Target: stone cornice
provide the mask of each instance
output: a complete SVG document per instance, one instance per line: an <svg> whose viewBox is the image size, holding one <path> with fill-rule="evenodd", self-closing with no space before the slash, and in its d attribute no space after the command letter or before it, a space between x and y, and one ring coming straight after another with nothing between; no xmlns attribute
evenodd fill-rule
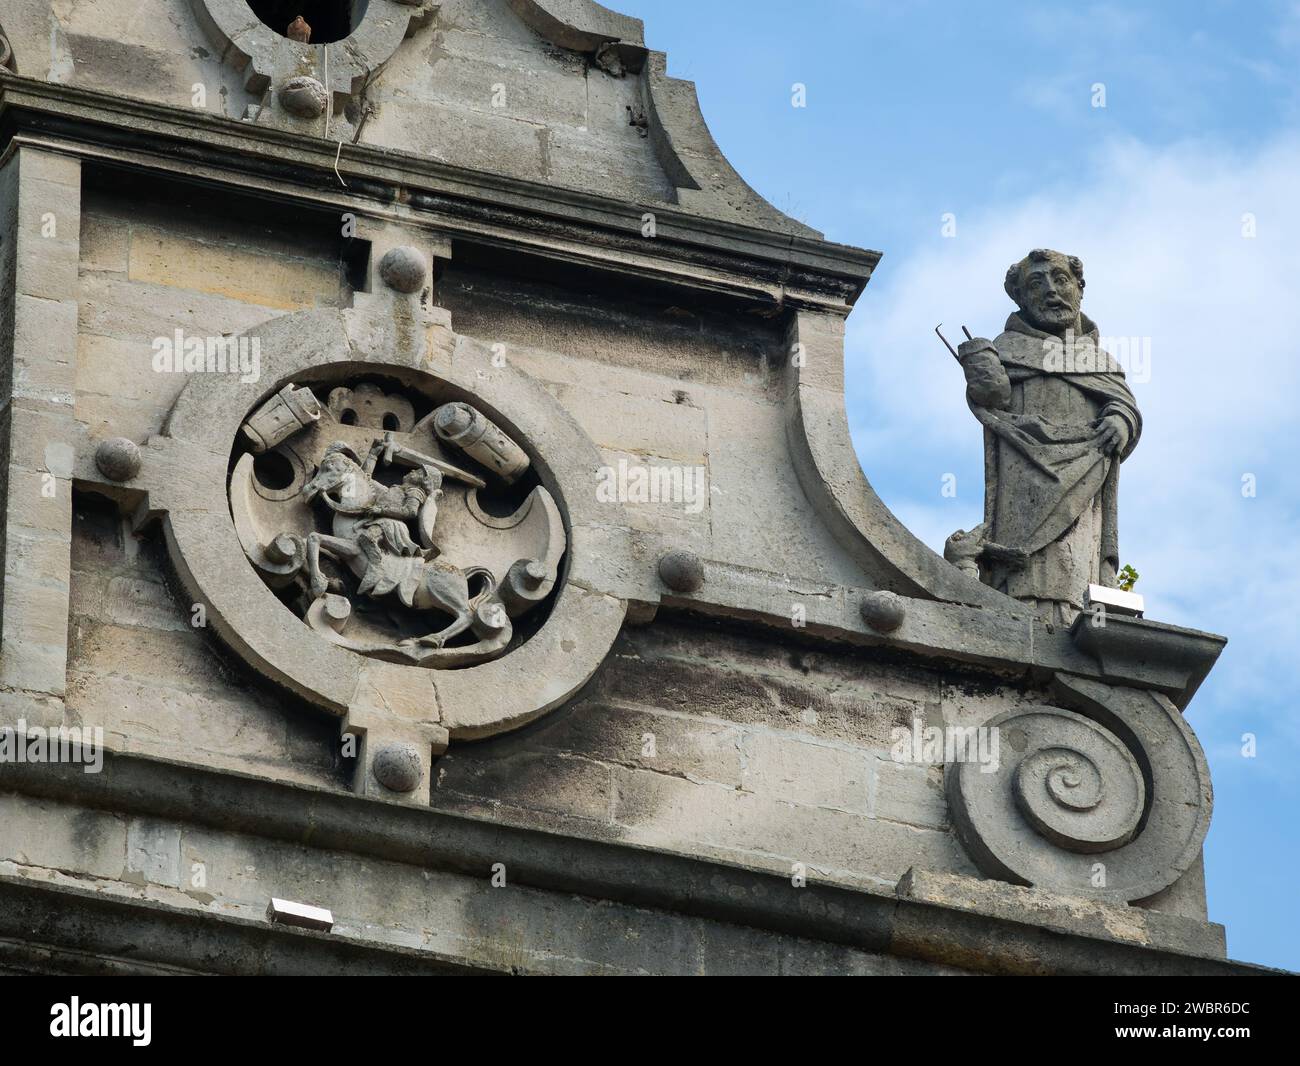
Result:
<svg viewBox="0 0 1300 1066"><path fill-rule="evenodd" d="M972 965L994 973L1233 975L1279 972L1235 962L1113 939L1099 933L1043 926L1040 913L1027 914L1023 920L980 907L950 906L910 893L893 894L812 882L796 890L786 875L649 848L517 826L134 755L109 752L102 773L87 774L76 764L0 764L0 790L124 814L168 819L310 847L483 876L493 863L505 863L515 884L602 899L852 946L863 950L940 963ZM0 878L0 902L30 892L26 884ZM249 937L255 923L230 921L230 935ZM139 910L153 905L123 899L106 906ZM66 896L68 891L41 886L38 892ZM159 920L184 920L178 913L159 914ZM431 967L448 961L431 957Z"/></svg>
<svg viewBox="0 0 1300 1066"><path fill-rule="evenodd" d="M329 975L370 976L506 975L508 968L490 969L428 951L304 930L147 900L121 897L67 885L55 885L0 874L0 963L44 973L52 966L60 972L101 975L123 971L132 975L165 976L203 974L242 976Z"/></svg>
<svg viewBox="0 0 1300 1066"><path fill-rule="evenodd" d="M455 238L508 246L536 254L777 307L807 307L847 314L868 281L880 254L801 235L741 225L657 203L638 204L443 164L430 159L366 145L342 145L316 137L224 118L198 109L183 109L62 84L40 82L0 73L0 150L7 150L15 137L36 137L50 147L94 161L331 209L396 213ZM654 214L656 238L641 237L644 213Z"/></svg>

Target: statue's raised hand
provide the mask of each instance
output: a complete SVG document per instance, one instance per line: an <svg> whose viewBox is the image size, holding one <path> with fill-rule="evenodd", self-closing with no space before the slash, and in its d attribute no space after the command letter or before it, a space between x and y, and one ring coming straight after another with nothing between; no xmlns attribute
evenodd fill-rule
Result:
<svg viewBox="0 0 1300 1066"><path fill-rule="evenodd" d="M972 338L962 343L958 349L958 357L966 376L968 398L972 404L985 408L1006 409L1011 402L1011 384L993 343L985 338Z"/></svg>

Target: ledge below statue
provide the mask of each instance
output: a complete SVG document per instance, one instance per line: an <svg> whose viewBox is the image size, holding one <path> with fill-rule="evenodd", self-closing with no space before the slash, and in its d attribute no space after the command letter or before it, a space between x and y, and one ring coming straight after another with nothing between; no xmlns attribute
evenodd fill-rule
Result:
<svg viewBox="0 0 1300 1066"><path fill-rule="evenodd" d="M1120 679L1129 685L1138 684L1169 696L1181 710L1185 707L1218 658L1227 642L1225 637L1142 618L1119 615L1111 612L1100 623L1090 614L1081 614L1071 627L1070 634L1075 646L1097 660L1104 679Z"/></svg>

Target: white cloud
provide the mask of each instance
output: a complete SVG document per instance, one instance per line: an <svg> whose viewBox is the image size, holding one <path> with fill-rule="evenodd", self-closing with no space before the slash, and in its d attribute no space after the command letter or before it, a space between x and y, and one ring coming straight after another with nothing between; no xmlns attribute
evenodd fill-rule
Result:
<svg viewBox="0 0 1300 1066"><path fill-rule="evenodd" d="M1084 306L1106 335L1151 338L1152 380L1134 386L1147 424L1143 439L1121 478L1121 555L1141 572L1150 617L1225 633L1234 640L1195 709L1208 715L1277 702L1299 682L1300 524L1300 297L1300 197L1295 196L1300 140L1287 137L1247 154L1200 141L1157 150L1129 140L1100 147L1089 169L1025 202L999 203L958 219L958 237L934 240L905 262L884 261L849 325L849 408L863 468L891 505L937 550L947 532L980 520L981 433L964 404L961 371L931 332L941 319L949 339L959 339L963 322L977 335L995 337L1012 307L1002 291L1004 269L1032 247L1053 247L1082 257L1088 284ZM941 471L964 471L961 506L938 496ZM1300 729L1288 717L1274 722L1300 753ZM1258 477L1258 497L1242 498L1241 477L1248 472ZM1256 219L1257 237L1242 237L1243 215Z"/></svg>

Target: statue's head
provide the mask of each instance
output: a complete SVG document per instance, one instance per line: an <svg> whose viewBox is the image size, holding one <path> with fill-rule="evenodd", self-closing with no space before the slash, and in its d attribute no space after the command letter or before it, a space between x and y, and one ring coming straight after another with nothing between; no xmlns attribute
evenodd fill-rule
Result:
<svg viewBox="0 0 1300 1066"><path fill-rule="evenodd" d="M1005 277L1004 288L1030 325L1043 331L1055 333L1075 325L1078 320L1084 285L1083 267L1080 258L1045 249L1034 249L1023 259L1009 268Z"/></svg>

